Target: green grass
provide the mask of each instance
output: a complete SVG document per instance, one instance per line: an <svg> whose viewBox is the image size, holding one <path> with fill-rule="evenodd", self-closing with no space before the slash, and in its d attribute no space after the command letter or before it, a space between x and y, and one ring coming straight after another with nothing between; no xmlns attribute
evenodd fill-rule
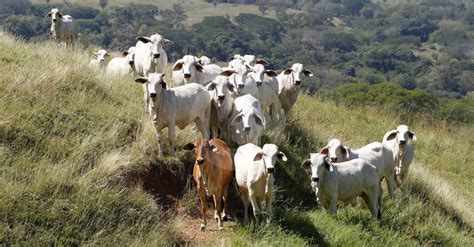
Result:
<svg viewBox="0 0 474 247"><path fill-rule="evenodd" d="M174 209L164 209L164 204L146 187L173 177L183 179L182 198L188 213L197 207L193 182L186 186L193 158L191 152L179 151L176 157L157 158L155 131L143 107L141 86L133 82L132 78L114 79L105 77L87 67L90 56L79 47L69 51L52 43L24 43L0 32L0 89L1 97L0 117L0 244L52 244L173 245L184 244ZM314 245L329 246L379 246L383 245L404 246L434 245L463 246L474 246L472 231L473 221L472 203L473 125L454 126L420 122L409 125L417 135L415 162L403 193L396 201L384 197L382 221L371 221L369 212L362 203L356 207L341 207L336 218L316 207L314 194L309 187L309 174L300 167L301 162L322 147L330 138L338 137L351 147L358 147L372 141L380 141L385 131L395 128L399 123L397 119L373 110L351 110L301 94L286 125L273 126L265 131L264 142L275 142L289 157L288 163L278 163L276 169L275 219L271 225L241 226L239 222L232 230L215 235L201 244L296 246ZM178 131L178 146L183 145L197 136L192 130ZM239 200L230 203L240 206Z"/></svg>

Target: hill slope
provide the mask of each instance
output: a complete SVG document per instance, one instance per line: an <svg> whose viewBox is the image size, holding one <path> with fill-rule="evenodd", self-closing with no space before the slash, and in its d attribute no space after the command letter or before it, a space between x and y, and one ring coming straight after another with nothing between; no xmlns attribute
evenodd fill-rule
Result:
<svg viewBox="0 0 474 247"><path fill-rule="evenodd" d="M412 126L419 139L413 172L402 196L397 200L384 199L383 218L380 222L369 221L369 214L363 205L352 208L341 208L337 218L332 218L325 212L314 207L314 195L309 188L308 174L300 168L301 162L308 157L308 153L317 151L329 138L337 136L353 147L381 138L384 132L398 125L395 119L380 117L377 112L351 111L302 94L286 126L276 126L267 130L263 141L276 143L288 155L289 163L277 165L275 176L277 187L275 207L276 215L274 223L266 226L242 227L238 222L231 230L228 223L223 233L196 233L195 239L187 239L183 231L186 217L195 217L190 211L195 210L197 198L193 197L194 185L185 186L189 180L192 158L190 153L179 151L176 157L156 159L156 142L153 128L143 108L141 87L132 82L132 78L114 79L105 77L87 67L88 58L79 47L72 51L59 48L53 43L26 44L0 32L0 87L1 99L0 223L1 243L34 244L139 244L170 245L193 241L239 245L259 244L300 246L313 244L330 245L434 245L473 245L472 180L473 143L471 126L439 128L419 123ZM178 132L178 144L182 145L197 136L191 129ZM232 203L233 215L240 219L240 203L234 194ZM183 203L189 210L178 210Z"/></svg>

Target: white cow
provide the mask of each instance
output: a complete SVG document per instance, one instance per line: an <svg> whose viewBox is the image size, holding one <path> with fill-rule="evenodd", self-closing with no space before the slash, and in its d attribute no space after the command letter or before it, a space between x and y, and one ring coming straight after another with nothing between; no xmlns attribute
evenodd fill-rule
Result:
<svg viewBox="0 0 474 247"><path fill-rule="evenodd" d="M380 204L381 206L380 195L380 185L377 168L368 161L364 159L355 159L341 163L333 164L327 159L327 155L316 153L310 153L310 159L304 161L302 165L303 168L311 169L311 179L312 183L316 183L318 189L316 193L319 195L319 201L325 209L329 209L331 214L335 216L337 213L337 202L341 201L346 204L354 201L359 196L363 198L374 219L381 219Z"/></svg>
<svg viewBox="0 0 474 247"><path fill-rule="evenodd" d="M230 81L237 89L239 95L251 94L252 96L257 97L257 87L255 82L250 74L253 70L250 65L246 63L246 61L241 58L236 58L229 62L229 67L234 69L237 73L231 76Z"/></svg>
<svg viewBox="0 0 474 247"><path fill-rule="evenodd" d="M392 150L393 154L394 163L398 186L401 187L408 173L409 167L413 160L414 156L414 150L413 145L408 141L411 140L416 141L416 137L415 133L411 131L407 125L399 125L396 130L392 130L387 132L384 136L382 142L386 145Z"/></svg>
<svg viewBox="0 0 474 247"><path fill-rule="evenodd" d="M168 127L169 142L171 150L170 154L174 156L176 138L175 129L175 125L182 129L194 122L201 133L203 138L208 139L210 135L208 131L209 127L210 109L211 98L206 88L201 85L193 83L170 89L166 88L166 83L163 79L164 75L156 73L152 73L147 77L139 77L134 81L144 84L148 94L151 100L149 106L149 111L155 126L157 133L157 138L159 142L159 155L163 157L163 140L161 132L163 128Z"/></svg>
<svg viewBox="0 0 474 247"><path fill-rule="evenodd" d="M230 133L232 142L241 145L248 143L252 143L257 145L261 144L260 143L261 136L265 127L265 121L264 117L262 113L261 106L257 99L249 94L244 95L234 99L233 110L230 127L232 133Z"/></svg>
<svg viewBox="0 0 474 247"><path fill-rule="evenodd" d="M53 8L47 15L52 21L50 30L52 34L53 39L59 43L64 41L68 45L73 44L76 35L75 31L75 27L73 19L70 15L63 15L57 8Z"/></svg>
<svg viewBox="0 0 474 247"><path fill-rule="evenodd" d="M211 110L211 115L210 124L212 136L214 138L219 138L223 140L228 140L229 136L229 119L232 113L234 99L236 96L236 90L234 86L229 82L229 78L232 74L237 73L233 70L228 68L224 68L222 73L209 83L206 87L210 93L212 99ZM219 136L219 130L221 133Z"/></svg>
<svg viewBox="0 0 474 247"><path fill-rule="evenodd" d="M190 55L185 55L183 58L176 61L173 66L173 70L172 75L175 86L183 85L190 83L197 83L203 85L211 81L222 72L222 69L218 66L214 64L201 65L198 58L194 56Z"/></svg>
<svg viewBox="0 0 474 247"><path fill-rule="evenodd" d="M287 156L282 152L278 148L275 144L266 144L261 148L251 143L238 147L234 157L236 180L240 192L244 207L244 224L247 224L248 220L248 211L249 201L251 202L255 218L258 224L258 216L261 215L267 216L267 223L270 222L272 214L272 198L274 178L273 173L276 161L278 159L282 161L287 161ZM264 201L266 209L263 209L262 204Z"/></svg>
<svg viewBox="0 0 474 247"><path fill-rule="evenodd" d="M170 45L174 42L164 38L160 34L155 34L149 37L137 37L138 41L136 44L135 48L134 69L138 76L147 77L149 73L156 73L165 74L168 61L167 55L163 47L165 45ZM146 92L145 83L143 88L144 94L145 105L148 109L148 104L150 100Z"/></svg>
<svg viewBox="0 0 474 247"><path fill-rule="evenodd" d="M299 86L301 82L300 75L302 73L307 76L312 77L313 73L307 69L303 69L303 65L300 63L296 63L292 65L292 67L287 69L282 72L277 76L278 86L278 94L281 105L284 111L285 116L287 116L290 110L295 103L299 94Z"/></svg>
<svg viewBox="0 0 474 247"><path fill-rule="evenodd" d="M100 68L101 65L105 64L105 61L108 56L109 56L106 50L102 49L101 49L96 52L93 52L94 55L96 55L96 58L91 60L89 64L89 67L97 69Z"/></svg>
<svg viewBox="0 0 474 247"><path fill-rule="evenodd" d="M367 160L377 168L379 173L379 179L381 180L385 178L387 185L389 195L393 198L396 185L394 174L393 153L389 147L379 142L374 142L355 150L353 150L343 145L339 139L333 139L329 141L327 146L323 148L320 152L330 158L331 162L343 162L359 158Z"/></svg>
<svg viewBox="0 0 474 247"><path fill-rule="evenodd" d="M207 65L211 64L211 59L206 56L201 56L198 60L198 62L202 65Z"/></svg>
<svg viewBox="0 0 474 247"><path fill-rule="evenodd" d="M257 92L256 97L261 104L262 108L267 116L273 117L273 111L281 108L280 103L278 96L278 82L276 78L277 74L275 71L265 69L264 65L269 63L263 59L258 59L252 67L253 72L250 72L249 74L255 82L257 87Z"/></svg>
<svg viewBox="0 0 474 247"><path fill-rule="evenodd" d="M122 57L116 57L110 60L110 61L107 66L107 74L112 75L119 75L121 76L129 74L133 68L135 52L135 47L133 46L128 49L128 51L123 52Z"/></svg>

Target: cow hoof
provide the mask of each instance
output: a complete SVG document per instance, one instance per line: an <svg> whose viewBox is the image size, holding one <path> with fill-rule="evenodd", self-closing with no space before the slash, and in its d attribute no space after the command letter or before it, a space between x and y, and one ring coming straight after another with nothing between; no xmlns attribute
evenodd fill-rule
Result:
<svg viewBox="0 0 474 247"><path fill-rule="evenodd" d="M204 232L206 228L207 227L203 224L201 224L200 229L203 233Z"/></svg>
<svg viewBox="0 0 474 247"><path fill-rule="evenodd" d="M218 230L219 228L219 231L221 231L225 228L223 226L219 226Z"/></svg>
<svg viewBox="0 0 474 247"><path fill-rule="evenodd" d="M215 222L218 222L219 220L219 219L216 215L214 218Z"/></svg>
<svg viewBox="0 0 474 247"><path fill-rule="evenodd" d="M222 220L224 221L228 221L229 220L227 215L226 215L224 216L223 216Z"/></svg>

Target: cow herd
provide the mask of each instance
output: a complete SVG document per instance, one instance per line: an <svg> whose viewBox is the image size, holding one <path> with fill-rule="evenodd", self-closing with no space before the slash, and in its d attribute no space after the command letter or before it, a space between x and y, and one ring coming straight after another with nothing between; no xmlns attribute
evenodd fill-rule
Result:
<svg viewBox="0 0 474 247"><path fill-rule="evenodd" d="M271 220L272 212L273 173L277 160L287 161L286 155L274 144L261 144L261 136L269 122L285 119L298 97L302 75L310 77L314 74L300 63L296 63L278 73L265 67L269 63L252 55L235 55L225 68L217 65L205 56L185 55L173 64L171 83L167 81L165 74L168 64L168 58L164 48L174 43L158 34L136 38L138 42L119 57L114 58L105 66L107 54L106 50L98 50L88 66L95 68L106 67L107 75L122 76L133 74L136 82L142 84L145 107L154 125L159 145L159 156L164 156L164 140L161 133L164 128L168 128L169 155L173 156L176 151L176 126L182 129L193 123L203 137L188 144L183 149L195 151L195 161L193 175L201 202L202 218L201 231L206 230L206 197L213 197L215 209L214 216L220 230L227 217L228 190L234 176L244 205L244 223L248 223L248 208L251 203L256 222L262 219ZM303 162L302 167L311 171L310 182L318 202L332 214L336 214L338 201L354 205L358 197L362 197L375 220L381 217L382 181L386 180L389 197L394 197L396 188L401 187L413 159L414 151L410 140L416 140L415 134L405 125L401 125L395 130L388 131L380 142L374 142L355 150L348 148L338 139L333 139L317 153L311 153L309 158ZM73 43L73 18L53 8L48 15L52 21L51 31L54 39L59 42ZM237 147L234 155L228 146Z"/></svg>

